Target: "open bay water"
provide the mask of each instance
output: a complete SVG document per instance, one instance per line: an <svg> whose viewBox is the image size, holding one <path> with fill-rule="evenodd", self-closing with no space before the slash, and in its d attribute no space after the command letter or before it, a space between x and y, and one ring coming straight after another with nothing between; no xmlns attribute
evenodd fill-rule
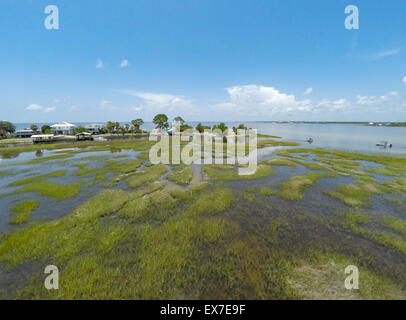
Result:
<svg viewBox="0 0 406 320"><path fill-rule="evenodd" d="M306 146L352 152L367 153L406 154L406 127L369 126L365 124L321 123L286 123L264 122L257 121L253 122L225 122L228 127L238 126L241 123L250 128L257 129L258 133L273 135L281 137L285 141L297 142ZM382 141L386 141L394 146L391 148L382 148L375 145ZM155 125L151 122L145 122L141 129L148 130L152 130ZM17 129L23 129L29 127L30 123L15 124ZM220 122L206 122L202 121L202 125L212 126ZM86 126L89 122L78 123L72 122L78 126ZM186 122L195 128L198 122ZM315 141L310 145L305 140L311 138ZM91 122L104 124L103 122ZM127 122L119 122L124 125ZM37 124L40 128L43 124Z"/></svg>

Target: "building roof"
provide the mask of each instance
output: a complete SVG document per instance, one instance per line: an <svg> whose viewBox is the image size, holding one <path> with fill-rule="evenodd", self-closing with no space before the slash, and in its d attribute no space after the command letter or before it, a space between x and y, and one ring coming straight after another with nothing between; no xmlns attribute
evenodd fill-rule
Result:
<svg viewBox="0 0 406 320"><path fill-rule="evenodd" d="M23 129L19 130L16 130L15 133L33 133L34 131L30 129Z"/></svg>
<svg viewBox="0 0 406 320"><path fill-rule="evenodd" d="M54 137L54 135L47 134L44 134L40 135L33 135L32 138L41 138L44 137L42 138L49 137Z"/></svg>
<svg viewBox="0 0 406 320"><path fill-rule="evenodd" d="M66 122L61 122L53 125L51 125L51 128L60 127L67 127L74 128L75 126L76 125Z"/></svg>
<svg viewBox="0 0 406 320"><path fill-rule="evenodd" d="M89 124L84 127L86 128L100 128L104 126L101 124Z"/></svg>
<svg viewBox="0 0 406 320"><path fill-rule="evenodd" d="M76 134L77 136L84 135L90 136L91 134L87 132L81 132Z"/></svg>

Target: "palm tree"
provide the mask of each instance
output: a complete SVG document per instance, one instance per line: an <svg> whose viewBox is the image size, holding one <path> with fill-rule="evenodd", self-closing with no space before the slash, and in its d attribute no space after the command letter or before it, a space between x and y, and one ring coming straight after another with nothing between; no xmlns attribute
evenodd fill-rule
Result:
<svg viewBox="0 0 406 320"><path fill-rule="evenodd" d="M106 126L109 133L112 133L114 128L115 128L115 123L114 123L110 121L108 121L107 124L107 126Z"/></svg>
<svg viewBox="0 0 406 320"><path fill-rule="evenodd" d="M145 123L144 122L141 118L137 118L139 119L133 120L131 122L134 127L135 131L139 131L141 126Z"/></svg>

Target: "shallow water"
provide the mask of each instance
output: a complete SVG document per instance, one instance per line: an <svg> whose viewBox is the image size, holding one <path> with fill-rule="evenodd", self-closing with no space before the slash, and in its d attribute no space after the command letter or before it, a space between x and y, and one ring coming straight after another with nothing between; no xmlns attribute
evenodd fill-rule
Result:
<svg viewBox="0 0 406 320"><path fill-rule="evenodd" d="M4 159L0 164L0 171L11 172L9 175L0 176L0 194L8 194L25 186L7 186L12 182L34 176L42 175L61 170L66 170L66 174L60 177L48 178L45 181L61 184L73 184L82 181L81 192L77 196L59 201L55 201L53 198L40 195L34 192L29 192L9 195L0 199L0 234L15 229L25 227L27 224L17 225L13 225L9 224L11 210L14 206L27 200L39 200L38 206L28 222L37 221L52 220L60 218L72 212L76 207L90 199L103 189L102 185L111 181L113 174L107 173L108 179L91 186L86 185L94 177L79 176L75 176L75 172L80 169L73 164L84 163L88 163L87 167L95 169L103 167L106 160L115 160L119 162L131 159L136 159L140 151L127 150L123 150L119 152L102 151L78 153L69 158L63 159L49 160L42 163L24 165L23 163L27 161L38 159L36 152L27 152L21 153L18 157L10 159ZM43 157L61 154L59 150L43 150ZM128 190L125 184L118 184L123 189ZM122 158L116 159L116 155L126 156ZM66 149L62 151L72 151L72 149Z"/></svg>

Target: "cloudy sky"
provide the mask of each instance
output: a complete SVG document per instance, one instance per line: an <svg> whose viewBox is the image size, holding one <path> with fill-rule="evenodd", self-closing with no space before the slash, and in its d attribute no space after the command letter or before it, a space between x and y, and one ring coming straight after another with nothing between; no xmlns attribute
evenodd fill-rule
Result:
<svg viewBox="0 0 406 320"><path fill-rule="evenodd" d="M149 122L156 113L165 113L172 118L178 115L189 121L291 120L364 121L406 121L406 0L329 0L172 0L118 0L112 1L90 0L0 0L0 119L16 122L81 121L127 121L140 117ZM347 30L344 25L346 15L344 11L348 4L359 6L359 30ZM59 30L47 30L43 24L47 16L43 11L51 3L59 8Z"/></svg>

